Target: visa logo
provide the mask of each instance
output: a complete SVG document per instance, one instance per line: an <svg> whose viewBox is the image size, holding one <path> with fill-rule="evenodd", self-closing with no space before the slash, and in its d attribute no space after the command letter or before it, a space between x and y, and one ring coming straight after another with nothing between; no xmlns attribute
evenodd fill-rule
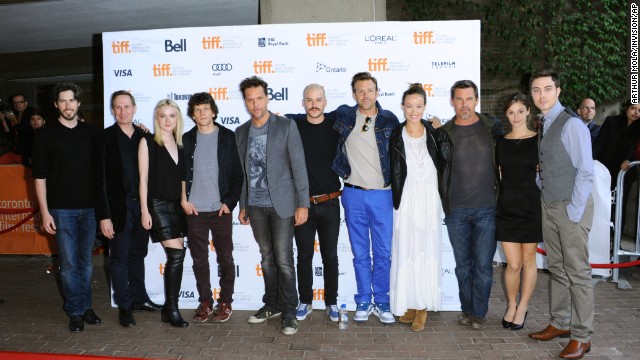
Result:
<svg viewBox="0 0 640 360"><path fill-rule="evenodd" d="M131 69L121 69L117 70L113 70L115 76L118 77L129 76L133 76L132 73Z"/></svg>

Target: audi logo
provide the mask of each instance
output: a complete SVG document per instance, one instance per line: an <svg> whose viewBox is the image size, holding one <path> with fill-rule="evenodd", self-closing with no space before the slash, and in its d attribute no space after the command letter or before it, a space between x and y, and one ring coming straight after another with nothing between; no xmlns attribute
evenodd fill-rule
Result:
<svg viewBox="0 0 640 360"><path fill-rule="evenodd" d="M213 64L212 66L212 70L215 71L231 71L233 67L232 68L232 64L228 63L225 63L221 64Z"/></svg>

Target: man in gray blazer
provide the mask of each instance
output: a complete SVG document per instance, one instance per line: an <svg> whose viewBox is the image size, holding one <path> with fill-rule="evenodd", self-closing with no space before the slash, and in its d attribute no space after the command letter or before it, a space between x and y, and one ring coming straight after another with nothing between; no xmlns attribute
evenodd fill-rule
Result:
<svg viewBox="0 0 640 360"><path fill-rule="evenodd" d="M261 263L265 285L264 306L247 320L252 324L264 322L268 319L282 314L281 322L283 333L287 335L294 335L298 329L296 317L297 298L296 279L293 257L293 228L306 222L309 208L309 189L303 146L296 124L292 120L272 114L268 110L267 83L254 75L243 80L240 85L246 108L252 118L236 129L236 140L244 175L244 180L240 201L239 221L243 224L250 224L262 256Z"/></svg>

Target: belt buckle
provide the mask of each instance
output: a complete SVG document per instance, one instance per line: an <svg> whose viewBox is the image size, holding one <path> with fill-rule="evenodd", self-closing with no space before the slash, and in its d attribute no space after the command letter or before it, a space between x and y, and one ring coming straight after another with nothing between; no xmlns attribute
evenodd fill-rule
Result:
<svg viewBox="0 0 640 360"><path fill-rule="evenodd" d="M327 194L323 194L321 195L311 196L311 197L313 200L313 204L317 204L316 205L320 203L322 203L317 200L324 197L328 195Z"/></svg>

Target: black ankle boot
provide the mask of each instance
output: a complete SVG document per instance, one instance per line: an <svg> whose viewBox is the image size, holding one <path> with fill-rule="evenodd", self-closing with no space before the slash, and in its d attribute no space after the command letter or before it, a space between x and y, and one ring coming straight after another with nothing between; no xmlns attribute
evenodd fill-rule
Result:
<svg viewBox="0 0 640 360"><path fill-rule="evenodd" d="M175 327L188 327L189 323L183 320L178 308L178 301L182 278L183 268L183 263L185 255L185 250L165 247L167 258L164 274L165 300L165 303L161 311L161 322L168 323Z"/></svg>

